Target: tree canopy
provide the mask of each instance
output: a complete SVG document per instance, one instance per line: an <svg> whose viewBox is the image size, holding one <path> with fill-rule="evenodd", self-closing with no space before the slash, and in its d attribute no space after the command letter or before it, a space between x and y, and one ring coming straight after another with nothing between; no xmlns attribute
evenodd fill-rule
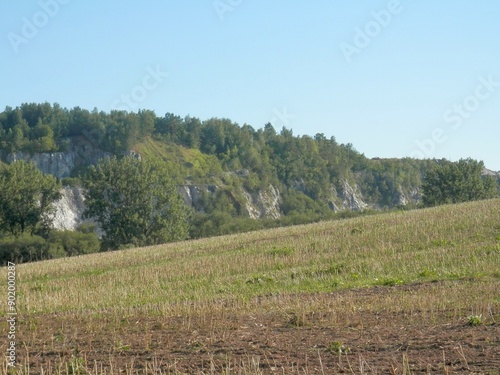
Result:
<svg viewBox="0 0 500 375"><path fill-rule="evenodd" d="M139 160L130 156L119 159L115 157L101 160L97 166L90 167L84 178L84 186L86 190L86 209L84 216L88 218L94 218L103 230L102 249L117 249L126 245L141 246L151 245L185 239L188 234L188 223L189 213L188 208L184 205L182 196L178 193L177 188L161 164Z"/></svg>
<svg viewBox="0 0 500 375"><path fill-rule="evenodd" d="M462 159L458 162L454 163L444 160L430 168L425 174L422 187L423 191L423 201L426 206L433 206L442 204L455 203L492 198L498 195L498 188L495 179L490 176L482 176L482 172L484 168L484 162L470 159Z"/></svg>
<svg viewBox="0 0 500 375"><path fill-rule="evenodd" d="M35 234L46 234L52 224L53 203L60 198L60 184L52 175L44 175L34 164L20 160L5 166L0 170L0 231L6 231L16 237L24 233Z"/></svg>

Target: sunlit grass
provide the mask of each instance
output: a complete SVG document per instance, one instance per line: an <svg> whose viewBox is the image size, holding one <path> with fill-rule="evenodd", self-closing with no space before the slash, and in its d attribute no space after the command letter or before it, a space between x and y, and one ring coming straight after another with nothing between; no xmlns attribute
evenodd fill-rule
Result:
<svg viewBox="0 0 500 375"><path fill-rule="evenodd" d="M149 350L150 330L155 330L163 317L174 317L176 326L170 329L189 329L193 319L210 328L215 341L219 335L231 335L239 329L242 317L262 314L290 329L306 329L310 327L349 327L361 333L367 328L364 317L383 315L386 319L397 316L397 323L409 326L428 326L458 322L466 326L494 326L500 319L500 199L407 212L401 212L211 238L157 246L18 265L17 278L19 329L25 347L17 349L28 354L29 347L59 348L75 340L79 331L96 333L96 339L109 341L109 350L118 362L99 364L77 355L70 355L44 369L44 374L135 374L133 356L124 363L121 355L131 348L124 338L134 330L144 331L144 349ZM259 358L249 357L244 360L227 357L222 365L228 371L207 373L261 374ZM141 374L179 374L174 363L165 365L160 358L153 358ZM33 374L29 367L29 358L24 354L15 374ZM330 341L327 352L336 352L350 343ZM293 367L288 373L306 374L314 372ZM406 369L411 359L403 356L400 367ZM0 375L9 373L4 360ZM5 291L6 278L2 278L0 284ZM195 349L201 342L188 343ZM364 373L362 367L350 371ZM57 324L46 324L48 318ZM5 320L0 326L7 327Z"/></svg>
<svg viewBox="0 0 500 375"><path fill-rule="evenodd" d="M61 259L18 266L18 309L22 314L117 309L150 306L158 307L184 302L208 302L223 299L246 301L258 295L287 294L323 292L380 285L388 286L427 281L469 278L498 280L500 259L500 199L459 205L328 222L170 244L159 246Z"/></svg>

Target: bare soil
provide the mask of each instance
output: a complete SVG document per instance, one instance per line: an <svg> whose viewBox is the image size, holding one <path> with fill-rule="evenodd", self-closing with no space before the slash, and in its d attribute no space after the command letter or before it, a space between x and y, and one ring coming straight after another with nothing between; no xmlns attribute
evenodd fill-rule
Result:
<svg viewBox="0 0 500 375"><path fill-rule="evenodd" d="M313 312L300 317L289 311L258 309L262 297L255 301L256 308L251 312L228 311L221 315L166 316L144 316L132 313L122 317L94 316L83 316L77 320L63 314L37 315L20 320L18 331L18 363L29 363L31 374L41 373L41 367L54 371L59 366L74 363L73 372L81 365L89 369L128 373L133 369L135 373L162 373L185 374L237 373L246 374L334 374L338 373L369 374L500 374L500 326L493 315L480 325L470 326L464 318L457 318L457 311L437 311L432 318L418 319L419 311L359 311L341 319L333 320L329 310ZM423 285L397 287L382 287L350 291L358 296L360 303L367 299L378 298L395 290L412 290ZM302 295L301 300L304 305L319 295ZM321 295L321 299L338 298L342 292Z"/></svg>

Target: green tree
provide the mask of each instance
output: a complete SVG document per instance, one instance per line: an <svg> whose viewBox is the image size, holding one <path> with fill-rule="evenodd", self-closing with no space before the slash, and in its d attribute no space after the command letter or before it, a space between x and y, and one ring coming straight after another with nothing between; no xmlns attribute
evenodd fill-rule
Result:
<svg viewBox="0 0 500 375"><path fill-rule="evenodd" d="M60 198L60 183L52 176L43 174L34 164L20 160L4 167L0 172L0 230L6 231L17 237L26 232L30 234L38 234L47 235L52 222L53 203Z"/></svg>
<svg viewBox="0 0 500 375"><path fill-rule="evenodd" d="M130 157L119 159L115 158L102 159L97 166L90 167L84 178L83 184L86 189L86 209L84 216L88 218L95 218L104 232L102 242L103 250L117 249L126 245L141 246L158 244L188 238L188 229L189 209L184 205L182 197L166 172L164 164L143 161Z"/></svg>
<svg viewBox="0 0 500 375"><path fill-rule="evenodd" d="M442 204L455 203L492 198L498 195L498 191L497 184L491 176L482 176L482 172L484 168L484 162L474 160L470 159L461 159L459 162L453 163L443 160L439 162L425 174L423 182L423 203L427 206L433 206Z"/></svg>

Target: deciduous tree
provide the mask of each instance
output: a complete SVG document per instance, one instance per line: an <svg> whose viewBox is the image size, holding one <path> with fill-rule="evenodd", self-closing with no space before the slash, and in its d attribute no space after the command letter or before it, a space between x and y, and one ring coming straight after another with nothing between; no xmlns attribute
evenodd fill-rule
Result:
<svg viewBox="0 0 500 375"><path fill-rule="evenodd" d="M444 160L438 163L425 174L423 182L423 199L424 205L429 206L451 203L457 203L482 199L492 198L498 195L498 189L495 180L489 176L482 176L482 172L484 168L484 162L470 159L461 159L459 162L453 163Z"/></svg>
<svg viewBox="0 0 500 375"><path fill-rule="evenodd" d="M182 197L162 164L138 160L132 157L127 157L120 159L115 157L101 160L97 166L90 167L84 179L84 186L86 190L86 210L84 216L90 218L94 218L99 224L104 232L102 244L103 249L117 249L125 245L144 246L185 239L188 234L188 220L189 212L183 201Z"/></svg>
<svg viewBox="0 0 500 375"><path fill-rule="evenodd" d="M16 237L24 233L35 234L47 234L52 222L53 203L60 198L60 184L52 175L43 175L41 171L32 163L18 160L0 170L0 230L8 232Z"/></svg>

